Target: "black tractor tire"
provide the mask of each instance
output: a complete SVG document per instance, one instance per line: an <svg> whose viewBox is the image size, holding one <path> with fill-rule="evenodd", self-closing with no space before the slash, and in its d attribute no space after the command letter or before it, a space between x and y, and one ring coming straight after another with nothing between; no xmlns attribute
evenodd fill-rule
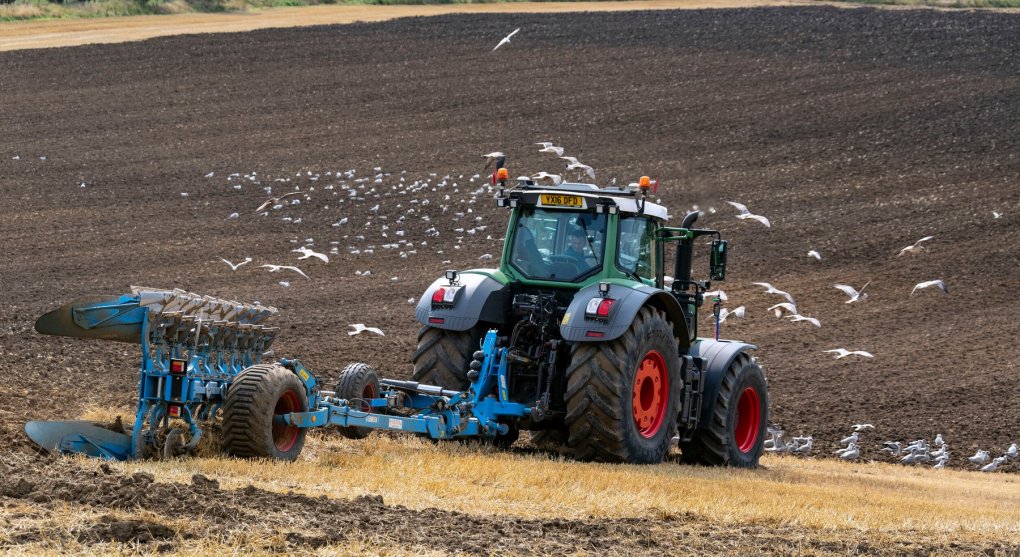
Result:
<svg viewBox="0 0 1020 557"><path fill-rule="evenodd" d="M418 345L412 357L413 369L412 380L425 384L434 385L453 390L465 390L471 382L467 379L468 367L473 358L474 352L480 350L480 341L486 330L479 326L463 331L455 331L423 326L418 333Z"/></svg>
<svg viewBox="0 0 1020 557"><path fill-rule="evenodd" d="M254 365L244 370L237 376L228 389L223 407L223 423L222 448L229 455L245 458L266 458L291 461L296 460L302 450L307 430L293 425L274 424L274 416L295 412L304 412L308 410L307 394L303 382L291 371L275 363Z"/></svg>
<svg viewBox="0 0 1020 557"><path fill-rule="evenodd" d="M744 468L754 468L758 466L760 457L764 449L768 419L768 395L766 378L760 366L746 353L742 353L731 364L723 377L715 400L710 422L696 430L691 441L681 444L681 461L688 463L715 466L725 465Z"/></svg>
<svg viewBox="0 0 1020 557"><path fill-rule="evenodd" d="M567 442L575 459L650 464L661 462L670 448L672 439L676 433L679 398L682 391L677 339L673 336L673 328L663 312L647 306L640 310L628 330L620 337L611 341L574 343L571 348L571 361L566 373L567 388L565 393L567 412L564 420L568 433Z"/></svg>
<svg viewBox="0 0 1020 557"><path fill-rule="evenodd" d="M351 363L341 371L335 389L336 397L349 401L351 408L367 413L372 411L366 400L379 397L380 388L378 374L370 365L363 363ZM351 426L338 428L342 436L351 439L364 439L372 433L372 428Z"/></svg>

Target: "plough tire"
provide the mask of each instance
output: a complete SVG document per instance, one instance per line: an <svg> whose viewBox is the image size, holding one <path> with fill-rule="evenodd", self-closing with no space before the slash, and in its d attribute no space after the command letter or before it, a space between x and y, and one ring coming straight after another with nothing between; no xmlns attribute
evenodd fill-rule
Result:
<svg viewBox="0 0 1020 557"><path fill-rule="evenodd" d="M307 429L295 426L275 423L273 418L277 415L308 411L307 395L303 383L293 372L277 364L258 364L250 367L239 373L228 390L223 407L223 430L222 445L225 452L230 455L245 458L267 458L292 461L298 457L302 449Z"/></svg>
<svg viewBox="0 0 1020 557"><path fill-rule="evenodd" d="M468 367L473 357L474 352L480 349L480 341L485 333L484 328L477 326L466 331L453 331L426 326L421 328L418 334L418 345L412 357L413 369L412 380L425 384L434 385L453 390L465 390L470 383L467 377Z"/></svg>
<svg viewBox="0 0 1020 557"><path fill-rule="evenodd" d="M353 363L346 366L340 374L335 389L336 397L349 401L351 409L358 409L367 413L372 411L366 400L378 397L380 392L378 375L370 365L363 363ZM362 427L339 427L340 434L349 439L364 439L372 433L372 428Z"/></svg>
<svg viewBox="0 0 1020 557"><path fill-rule="evenodd" d="M681 444L681 460L687 463L714 466L728 466L748 468L757 468L764 447L768 418L768 394L765 376L761 368L747 353L738 356L726 371L719 388L719 392L715 400L710 422L696 431L691 441Z"/></svg>
<svg viewBox="0 0 1020 557"><path fill-rule="evenodd" d="M678 402L682 387L677 345L672 326L661 311L647 306L641 309L624 335L612 341L575 343L571 348L571 361L566 373L567 385L565 394L567 413L564 419L569 435L567 441L576 459L612 462L650 464L662 462L670 446L677 429Z"/></svg>

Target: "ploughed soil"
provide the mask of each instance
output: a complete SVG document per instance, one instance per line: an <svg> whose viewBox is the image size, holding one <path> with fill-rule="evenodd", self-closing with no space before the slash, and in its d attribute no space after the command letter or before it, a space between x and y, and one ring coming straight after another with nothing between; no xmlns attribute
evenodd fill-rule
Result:
<svg viewBox="0 0 1020 557"><path fill-rule="evenodd" d="M125 293L130 285L175 288L280 307L277 355L298 358L328 382L350 361L370 361L386 376L407 378L418 329L411 303L444 269L489 266L499 253L507 216L481 187L482 153L505 151L512 175L562 171L562 160L537 151L536 141L553 141L597 170L599 183L635 181L643 173L660 179L658 196L677 218L696 205L705 212L698 225L719 228L732 245L725 288L731 309L744 304L748 316L724 322L722 336L754 342L769 379L771 420L791 433L814 436L817 456L828 455L855 422L875 424L861 439L866 458L882 459L880 442L944 436L953 449L951 466L974 468L964 458L980 448L996 454L1020 439L1020 356L1015 315L1020 308L1020 20L1017 14L791 7L787 8L564 14L456 15L373 23L169 37L133 43L0 52L0 190L3 202L0 238L0 452L35 458L21 428L28 419L72 419L89 406L133 408L140 351L133 345L41 336L31 328L38 315L83 295ZM710 535L704 523L688 528L681 516L637 526L630 522L568 523L481 520L517 544L543 529L549 545L513 546L515 552L555 553L565 546L597 553L648 548L635 532L658 532L653 543L678 548L684 535ZM410 511L364 500L373 513L329 516L364 531L363 516L431 542L433 530L415 530ZM225 516L242 517L303 502L252 491L222 494ZM76 473L40 460L41 478L5 471L4 499L29 497L41 482L64 483ZM822 327L775 318L765 310L782 299L753 284L767 281L795 296L800 313L820 319ZM148 509L147 480L99 475L82 481L117 486L133 504ZM58 499L102 507L120 505L70 488L43 490L42 505ZM274 194L301 189L300 203L255 215L270 186ZM162 540L164 531L99 523L80 536L115 537L128 530ZM771 228L736 217L728 201L738 201L771 220ZM867 287L868 300L848 305L836 283ZM452 527L435 539L458 539L466 553L486 551ZM287 541L311 546L349 531L340 528ZM875 358L835 358L823 351L840 347L871 352ZM899 257L899 249L931 234L927 252ZM304 244L331 255L327 264L291 252ZM382 328L386 336L346 334L353 322ZM268 263L300 266L310 278L259 268ZM432 526L477 520L436 510ZM911 293L915 283L944 279L949 293L930 288ZM748 531L749 549L775 534ZM520 27L510 44L491 52L499 38ZM233 272L220 259L253 261ZM851 544L819 550L871 552ZM696 277L708 274L704 257L697 261Z"/></svg>

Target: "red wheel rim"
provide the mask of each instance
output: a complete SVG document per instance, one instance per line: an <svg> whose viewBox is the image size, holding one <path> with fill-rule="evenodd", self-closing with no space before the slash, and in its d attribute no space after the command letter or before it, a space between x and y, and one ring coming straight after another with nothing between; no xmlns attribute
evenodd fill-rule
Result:
<svg viewBox="0 0 1020 557"><path fill-rule="evenodd" d="M734 430L736 446L741 453L749 453L753 448L757 440L761 423L760 400L757 391L751 387L747 387L740 395L737 405L736 424Z"/></svg>
<svg viewBox="0 0 1020 557"><path fill-rule="evenodd" d="M371 412L371 407L369 400L377 397L375 384L369 383L364 386L362 394L363 399L361 405L361 410L365 412Z"/></svg>
<svg viewBox="0 0 1020 557"><path fill-rule="evenodd" d="M665 415L668 404L669 383L667 367L664 358L658 351L652 350L645 355L638 367L633 386L632 404L633 420L640 434L646 438L651 438L660 430L665 420Z"/></svg>
<svg viewBox="0 0 1020 557"><path fill-rule="evenodd" d="M274 420L272 428L273 440L276 447L279 451L286 452L293 448L297 441L300 428L294 425L280 424ZM299 397L295 391L287 390L278 400L274 409L274 415L277 416L302 411Z"/></svg>

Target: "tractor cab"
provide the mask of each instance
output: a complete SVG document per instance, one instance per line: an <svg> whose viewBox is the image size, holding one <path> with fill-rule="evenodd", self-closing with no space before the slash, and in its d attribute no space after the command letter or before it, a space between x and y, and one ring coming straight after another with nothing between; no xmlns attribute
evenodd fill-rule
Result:
<svg viewBox="0 0 1020 557"><path fill-rule="evenodd" d="M656 240L668 217L665 207L645 200L641 187L637 183L625 189L601 189L594 185L582 183L566 183L550 188L540 186L528 178L520 178L514 188L500 191L496 198L498 205L513 209L500 268L501 272L525 285L574 289L599 281L615 279L638 282L661 288L663 279L662 252Z"/></svg>

